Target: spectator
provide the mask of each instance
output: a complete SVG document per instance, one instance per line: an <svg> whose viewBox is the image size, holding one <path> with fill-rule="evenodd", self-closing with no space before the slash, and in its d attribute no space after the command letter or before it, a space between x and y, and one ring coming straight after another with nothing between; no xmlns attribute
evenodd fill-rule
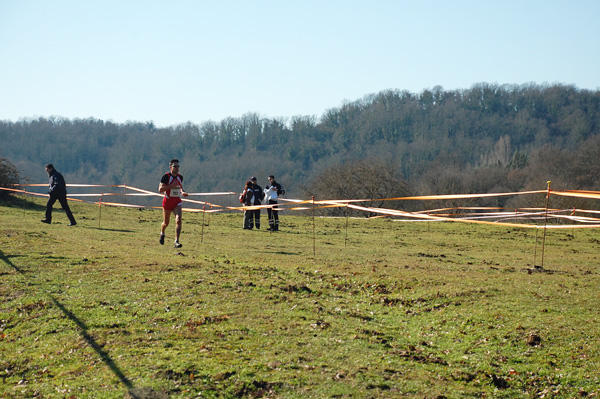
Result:
<svg viewBox="0 0 600 399"><path fill-rule="evenodd" d="M268 183L264 191L267 201L267 205L275 205L275 206L267 208L268 215L269 221L269 228L266 230L273 231L279 231L279 222L278 211L276 208L276 204L278 203L278 196L285 194L285 191L280 184L276 182L274 176L270 175L268 178Z"/></svg>
<svg viewBox="0 0 600 399"><path fill-rule="evenodd" d="M253 193L254 200L252 205L258 206L262 205L262 200L264 199L264 195L262 187L257 184L257 178L253 176L250 180L252 184L251 188ZM259 208L250 210L251 213L250 218L250 224L251 228L254 225L256 229L260 229L260 215L262 209Z"/></svg>
<svg viewBox="0 0 600 399"><path fill-rule="evenodd" d="M244 207L252 206L254 202L254 198L253 185L249 179L246 183L242 193L240 197L241 202L243 203ZM244 209L244 215L243 228L250 230L254 227L252 225L253 211L248 209Z"/></svg>
<svg viewBox="0 0 600 399"><path fill-rule="evenodd" d="M49 199L46 206L45 219L40 220L43 223L51 224L52 216L52 208L57 199L62 207L71 223L67 226L74 226L77 224L68 204L67 198L66 183L62 174L57 171L52 164L45 165L45 169L49 177Z"/></svg>

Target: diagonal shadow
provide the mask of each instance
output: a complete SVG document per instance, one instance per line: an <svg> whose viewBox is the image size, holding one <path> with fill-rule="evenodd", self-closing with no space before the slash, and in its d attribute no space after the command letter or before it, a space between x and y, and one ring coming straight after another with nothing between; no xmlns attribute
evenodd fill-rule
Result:
<svg viewBox="0 0 600 399"><path fill-rule="evenodd" d="M17 255L5 255L3 251L1 249L0 252L0 260L4 261L5 263L11 267L20 274L25 275L25 271L13 264L10 260L10 258L19 256Z"/></svg>
<svg viewBox="0 0 600 399"><path fill-rule="evenodd" d="M103 349L97 342L87 331L87 326L55 298L49 294L48 295L59 309L80 328L80 334L90 346L94 349L101 359L113 372L126 387L131 389L133 386L132 382L126 377L110 356L108 352Z"/></svg>
<svg viewBox="0 0 600 399"><path fill-rule="evenodd" d="M108 231L117 232L130 233L134 233L137 232L133 230L121 229L110 228L92 227L86 227L87 229L94 230Z"/></svg>
<svg viewBox="0 0 600 399"><path fill-rule="evenodd" d="M80 330L79 332L85 341L94 349L101 359L113 372L122 383L129 389L133 388L133 384L125 375L115 363L108 352L103 349L97 342L94 337L87 332L88 328L80 319L50 294L46 293L60 310L72 321L78 326ZM1 260L20 274L25 275L25 271L13 263L10 258L16 256L7 255L0 249L0 260ZM36 285L36 282L31 284Z"/></svg>

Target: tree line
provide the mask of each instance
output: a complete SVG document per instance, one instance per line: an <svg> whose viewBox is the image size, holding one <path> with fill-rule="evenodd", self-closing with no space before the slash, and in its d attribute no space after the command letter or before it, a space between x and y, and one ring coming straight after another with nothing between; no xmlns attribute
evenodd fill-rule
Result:
<svg viewBox="0 0 600 399"><path fill-rule="evenodd" d="M259 177L259 183L272 173L285 186L289 196L298 197L315 195L319 198L361 197L365 195L475 193L545 189L547 180L552 180L554 189L600 190L600 92L580 89L569 85L500 85L481 83L468 89L447 91L438 86L416 93L398 90L386 90L330 109L320 116L293 116L289 118L267 118L255 113L196 124L190 122L159 128L151 122L115 123L92 118L71 120L59 117L45 117L0 122L0 155L14 163L22 176L34 182L45 181L44 163L53 163L72 183L125 184L154 190L171 157L180 159L187 191L239 191L251 174ZM509 201L494 198L495 205L516 206L521 199ZM378 182L382 190L367 189Z"/></svg>

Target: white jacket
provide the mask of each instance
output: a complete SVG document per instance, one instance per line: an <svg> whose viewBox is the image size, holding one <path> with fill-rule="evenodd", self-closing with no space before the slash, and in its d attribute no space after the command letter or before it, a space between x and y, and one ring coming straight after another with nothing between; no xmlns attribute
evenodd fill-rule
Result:
<svg viewBox="0 0 600 399"><path fill-rule="evenodd" d="M265 194L265 197L267 201L271 200L276 201L278 198L277 192L277 188L273 186L268 187L270 188L266 188L263 190Z"/></svg>

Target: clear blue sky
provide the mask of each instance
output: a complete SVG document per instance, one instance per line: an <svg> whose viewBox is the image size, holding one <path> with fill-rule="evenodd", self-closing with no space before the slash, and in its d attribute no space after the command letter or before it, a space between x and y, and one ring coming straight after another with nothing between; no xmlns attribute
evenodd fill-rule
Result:
<svg viewBox="0 0 600 399"><path fill-rule="evenodd" d="M573 84L581 89L600 90L600 0L472 0L417 1L413 0L249 0L245 1L209 0L0 0L0 120L55 116L71 118L97 118L118 123L129 121L151 121L161 127L188 122L199 123L254 112L269 118L302 115L321 116L326 110L386 89L407 90L414 93L439 85L446 89L467 89L480 82L500 84L547 83Z"/></svg>

